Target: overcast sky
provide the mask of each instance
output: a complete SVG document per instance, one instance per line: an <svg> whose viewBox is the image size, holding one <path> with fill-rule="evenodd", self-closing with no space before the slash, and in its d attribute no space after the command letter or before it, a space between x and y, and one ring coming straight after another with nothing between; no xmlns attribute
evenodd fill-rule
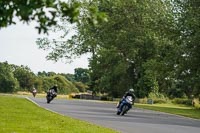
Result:
<svg viewBox="0 0 200 133"><path fill-rule="evenodd" d="M74 73L74 69L80 67L84 68L88 68L88 57L86 56L80 57L82 58L76 59L73 63L67 64L65 63L60 61L56 63L52 61L47 61L45 58L47 54L48 53L42 50L43 49L38 49L38 48L35 42L38 37L42 37L38 33L38 31L34 28L33 24L28 25L20 23L17 23L17 25L8 26L8 27L0 29L0 62L3 62L8 61L9 64L21 65L28 66L35 74L39 71L44 71L48 72L52 71L58 73Z"/></svg>

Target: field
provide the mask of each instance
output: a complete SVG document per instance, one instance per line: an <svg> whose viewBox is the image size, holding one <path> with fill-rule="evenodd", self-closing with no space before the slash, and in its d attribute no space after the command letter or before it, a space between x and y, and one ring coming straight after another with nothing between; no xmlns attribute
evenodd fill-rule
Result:
<svg viewBox="0 0 200 133"><path fill-rule="evenodd" d="M32 103L26 99L21 97L11 96L0 95L0 127L0 132L3 133L114 133L118 132L111 129L110 129L102 127L86 122L75 119L57 114L43 109Z"/></svg>
<svg viewBox="0 0 200 133"><path fill-rule="evenodd" d="M174 104L152 104L154 105L146 104L137 104L134 106L141 108L153 110L162 112L166 112L167 113L179 115L192 118L200 119L200 109L195 109L194 107L182 105Z"/></svg>

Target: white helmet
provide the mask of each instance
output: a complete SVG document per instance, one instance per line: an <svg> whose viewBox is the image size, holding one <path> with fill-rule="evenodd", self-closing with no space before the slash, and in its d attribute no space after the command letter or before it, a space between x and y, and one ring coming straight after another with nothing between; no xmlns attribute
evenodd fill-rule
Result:
<svg viewBox="0 0 200 133"><path fill-rule="evenodd" d="M134 91L135 90L131 88L130 90L129 88L129 92L133 93Z"/></svg>

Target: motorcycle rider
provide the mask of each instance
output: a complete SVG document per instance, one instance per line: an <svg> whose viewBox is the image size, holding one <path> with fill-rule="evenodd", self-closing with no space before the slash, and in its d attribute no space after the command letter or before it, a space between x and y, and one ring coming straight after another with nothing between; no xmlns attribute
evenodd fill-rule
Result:
<svg viewBox="0 0 200 133"><path fill-rule="evenodd" d="M58 88L57 90L57 85L55 85L47 91L46 100L47 98L47 103L50 103L56 96L57 98L57 94Z"/></svg>
<svg viewBox="0 0 200 133"><path fill-rule="evenodd" d="M133 100L134 101L136 97L134 93L134 89L130 88L132 89L128 89L130 90L128 91L124 94L123 98L126 98L127 96L131 96Z"/></svg>
<svg viewBox="0 0 200 133"><path fill-rule="evenodd" d="M57 88L57 85L54 85L53 87L49 89L49 92L55 95L56 97L57 95L57 90L58 92Z"/></svg>
<svg viewBox="0 0 200 133"><path fill-rule="evenodd" d="M32 93L35 98L37 91L35 87L33 85Z"/></svg>
<svg viewBox="0 0 200 133"><path fill-rule="evenodd" d="M123 97L119 102L117 108L119 108L121 103L122 103L122 102L127 96L131 96L133 100L133 105L136 97L134 93L134 89L130 88L132 89L130 89L126 92L125 93Z"/></svg>

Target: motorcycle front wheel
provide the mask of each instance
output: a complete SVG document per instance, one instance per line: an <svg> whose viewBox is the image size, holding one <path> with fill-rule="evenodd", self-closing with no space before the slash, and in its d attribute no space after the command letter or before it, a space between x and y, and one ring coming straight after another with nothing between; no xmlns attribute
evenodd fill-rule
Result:
<svg viewBox="0 0 200 133"><path fill-rule="evenodd" d="M122 115L126 114L129 108L127 105L124 105L122 108L121 115Z"/></svg>

